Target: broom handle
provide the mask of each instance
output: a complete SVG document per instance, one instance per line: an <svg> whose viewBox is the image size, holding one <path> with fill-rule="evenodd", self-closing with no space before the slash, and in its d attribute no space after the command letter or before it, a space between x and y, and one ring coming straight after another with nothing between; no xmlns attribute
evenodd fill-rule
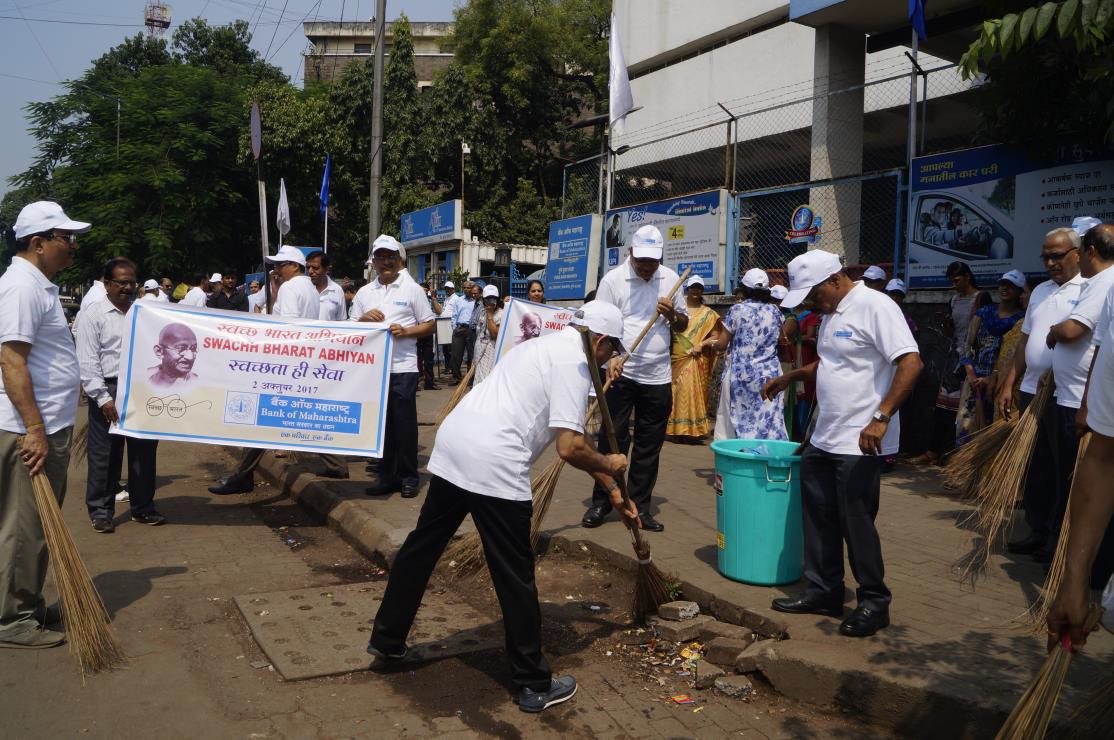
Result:
<svg viewBox="0 0 1114 740"><path fill-rule="evenodd" d="M586 328L578 327L582 337L586 358L588 362L591 378L598 398L602 398L604 391L596 361L592 351L590 335ZM602 422L612 451L617 453L619 449L613 422L607 403L598 403ZM625 474L613 478L620 489L624 507L629 506L630 500ZM636 551L642 551L643 547L640 530L638 526L628 522L627 525Z"/></svg>

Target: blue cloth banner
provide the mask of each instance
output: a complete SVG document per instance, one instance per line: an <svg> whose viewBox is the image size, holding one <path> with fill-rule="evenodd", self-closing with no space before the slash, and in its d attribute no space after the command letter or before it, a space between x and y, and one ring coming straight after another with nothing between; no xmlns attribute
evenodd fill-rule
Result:
<svg viewBox="0 0 1114 740"><path fill-rule="evenodd" d="M320 212L322 216L326 216L329 203L329 185L331 166L331 155L327 154L320 193Z"/></svg>

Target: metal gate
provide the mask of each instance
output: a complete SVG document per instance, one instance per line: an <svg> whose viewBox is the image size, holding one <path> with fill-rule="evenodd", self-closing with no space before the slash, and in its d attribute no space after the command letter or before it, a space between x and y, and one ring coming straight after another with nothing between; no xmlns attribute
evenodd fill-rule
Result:
<svg viewBox="0 0 1114 740"><path fill-rule="evenodd" d="M729 215L727 259L729 276L735 276L734 285L743 272L754 267L770 270L784 270L791 259L810 248L820 248L844 255L846 264L893 263L892 275L904 274L904 264L900 257L904 207L903 174L900 169L886 172L767 188L740 193L734 196Z"/></svg>

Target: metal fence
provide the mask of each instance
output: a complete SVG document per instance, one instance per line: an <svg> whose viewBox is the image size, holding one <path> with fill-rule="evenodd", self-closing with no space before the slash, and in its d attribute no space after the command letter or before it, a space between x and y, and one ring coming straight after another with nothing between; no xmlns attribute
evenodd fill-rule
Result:
<svg viewBox="0 0 1114 740"><path fill-rule="evenodd" d="M739 196L736 229L741 250L738 266L779 266L794 254L785 241L787 220L797 206L807 202L829 227L821 244L843 247L849 261L873 262L894 260L894 247L902 242L904 208L901 187L907 181L910 75L917 77L917 156L975 144L974 90L979 82L963 80L954 64L910 73L908 63L900 61L871 75L864 84L844 84L839 80L812 80L802 93L802 85L724 103L678 122L630 133L614 151L566 166L563 211L565 217L725 187ZM861 125L828 124L814 129L814 121L841 121L840 108Z"/></svg>

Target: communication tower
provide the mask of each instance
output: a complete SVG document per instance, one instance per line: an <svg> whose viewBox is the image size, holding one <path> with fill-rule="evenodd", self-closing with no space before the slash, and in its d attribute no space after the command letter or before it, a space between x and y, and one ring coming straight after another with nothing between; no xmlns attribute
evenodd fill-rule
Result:
<svg viewBox="0 0 1114 740"><path fill-rule="evenodd" d="M144 18L148 37L153 38L161 38L169 27L171 23L171 8L170 4L155 2L146 2L144 10Z"/></svg>

